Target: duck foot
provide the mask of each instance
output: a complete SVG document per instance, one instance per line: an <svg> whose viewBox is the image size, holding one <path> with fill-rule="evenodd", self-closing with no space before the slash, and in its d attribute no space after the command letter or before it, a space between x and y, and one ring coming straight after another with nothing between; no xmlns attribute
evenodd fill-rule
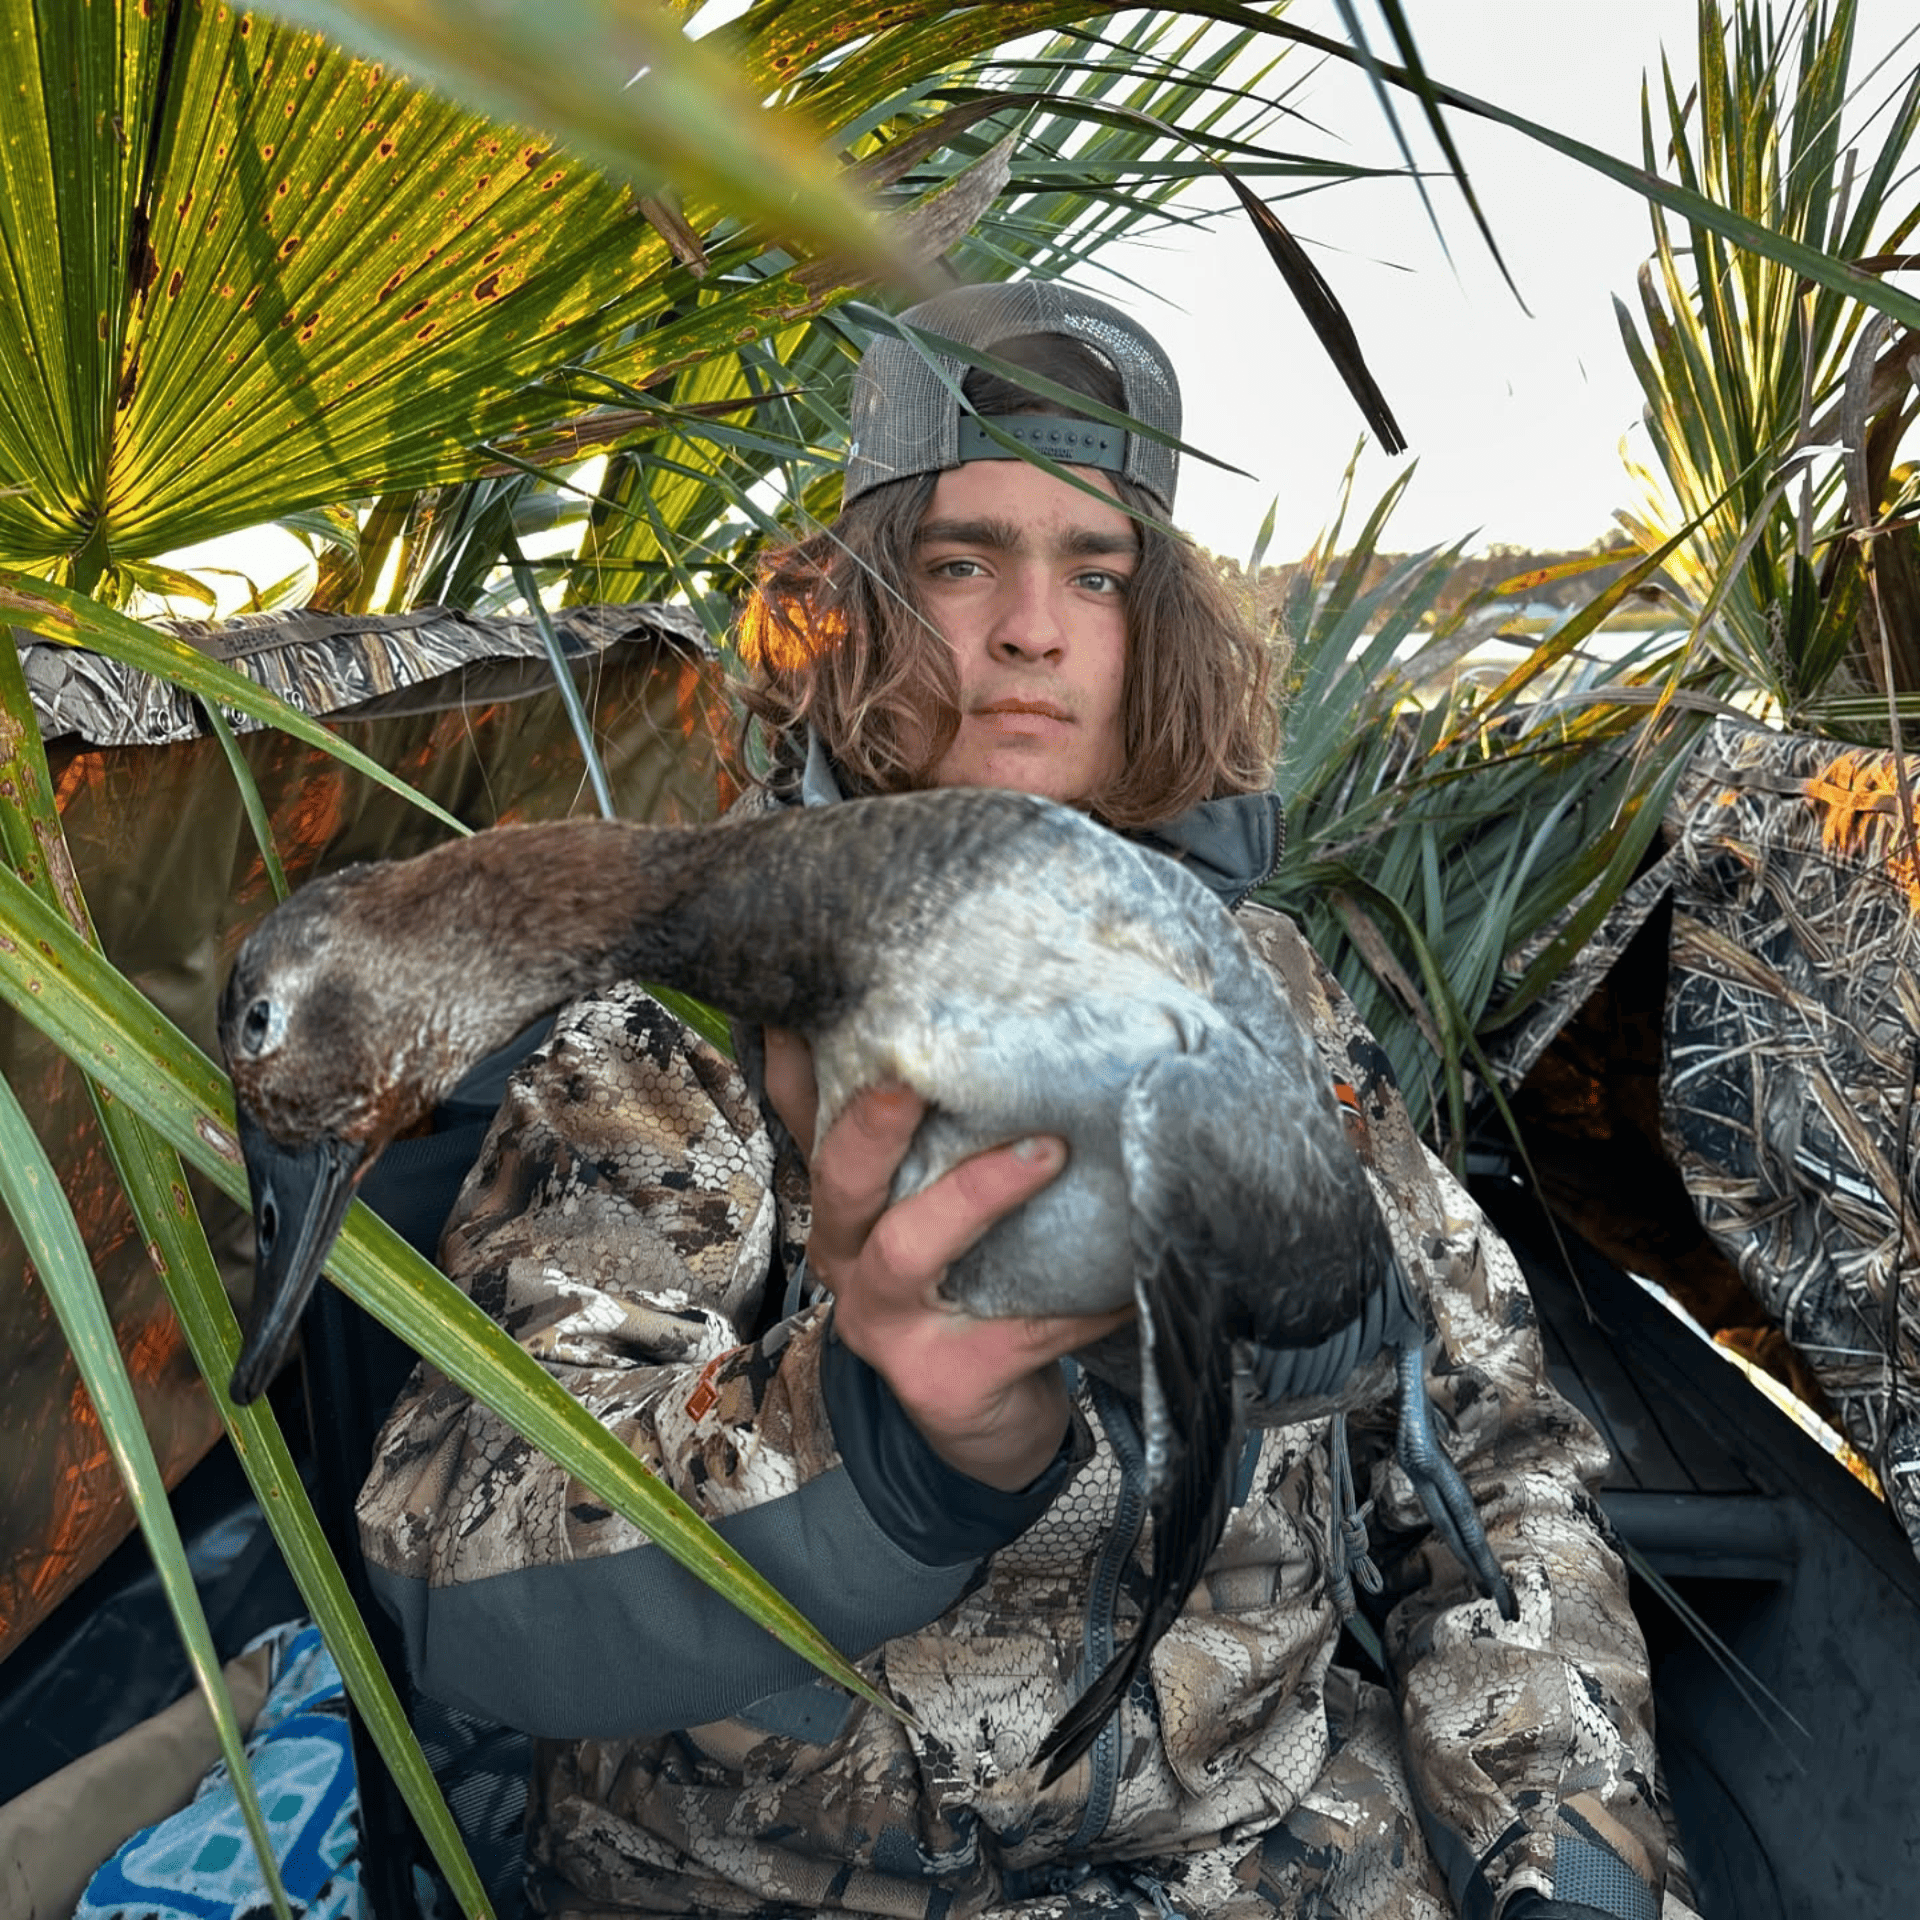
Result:
<svg viewBox="0 0 1920 1920"><path fill-rule="evenodd" d="M1424 1375L1424 1353L1419 1346L1404 1348L1397 1362L1400 1396L1396 1452L1438 1534L1473 1577L1481 1592L1495 1600L1503 1619L1515 1621L1519 1612L1513 1588L1492 1550L1468 1488L1434 1434Z"/></svg>

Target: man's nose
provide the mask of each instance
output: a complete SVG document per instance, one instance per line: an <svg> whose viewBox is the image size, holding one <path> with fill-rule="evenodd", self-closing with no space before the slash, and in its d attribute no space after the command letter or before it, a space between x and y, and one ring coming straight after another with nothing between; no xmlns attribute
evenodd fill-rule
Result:
<svg viewBox="0 0 1920 1920"><path fill-rule="evenodd" d="M1042 573L1017 570L1005 580L991 639L992 648L1004 658L1046 659L1059 655L1064 649L1065 634L1061 589Z"/></svg>

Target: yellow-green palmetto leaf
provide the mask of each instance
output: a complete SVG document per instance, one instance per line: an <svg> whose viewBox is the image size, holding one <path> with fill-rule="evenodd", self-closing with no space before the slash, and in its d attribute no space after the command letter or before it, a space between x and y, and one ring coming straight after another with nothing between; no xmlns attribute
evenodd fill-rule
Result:
<svg viewBox="0 0 1920 1920"><path fill-rule="evenodd" d="M673 382L673 404L696 411L687 433L663 432L640 451L612 460L570 577L568 601L672 597L717 557L707 538L722 515L761 477L761 462L745 462L738 478L727 434L699 421L698 410L715 404L738 385L738 368L716 360L688 370ZM778 358L799 344L799 328L763 343Z"/></svg>
<svg viewBox="0 0 1920 1920"><path fill-rule="evenodd" d="M1639 560L1553 628L1502 680L1488 696L1488 705L1497 709L1511 705L1520 695L1571 654L1577 646L1595 632L1624 603L1630 594L1654 576L1679 542L1679 536ZM1485 722L1472 720L1467 725L1477 727Z"/></svg>
<svg viewBox="0 0 1920 1920"><path fill-rule="evenodd" d="M843 256L870 277L917 286L923 268L905 255L799 112L771 110L720 46L688 38L680 21L687 8L650 0L457 0L280 0L280 7L346 44L394 61L451 96L511 119L543 127L568 147L646 193L668 182L684 197L699 196L803 250Z"/></svg>
<svg viewBox="0 0 1920 1920"><path fill-rule="evenodd" d="M75 6L0 3L0 562L91 585L111 566L296 512L467 477L485 463L475 448L575 416L580 404L544 378L625 333L624 373L653 373L663 357L639 343L684 274L627 190L552 142L448 103L312 32L211 4L153 8L122 0ZM740 311L723 302L682 314L666 351L686 363L732 348L766 308L814 312L828 295L779 280L753 290Z"/></svg>
<svg viewBox="0 0 1920 1920"><path fill-rule="evenodd" d="M845 134L883 102L889 109L905 89L1028 36L1108 17L1113 9L1083 0L999 0L993 5L954 5L951 0L890 0L883 6L864 8L837 0L757 0L741 16L716 30L713 40L725 47L751 85L797 97L817 123ZM1176 15L1191 9L1174 7L1154 11Z"/></svg>
<svg viewBox="0 0 1920 1920"><path fill-rule="evenodd" d="M494 1322L362 1203L353 1206L327 1267L347 1293L456 1383L494 1410L687 1568L821 1671L885 1711L898 1712L675 1493L655 1478ZM10 871L0 869L0 996L243 1205L246 1191L226 1076Z"/></svg>

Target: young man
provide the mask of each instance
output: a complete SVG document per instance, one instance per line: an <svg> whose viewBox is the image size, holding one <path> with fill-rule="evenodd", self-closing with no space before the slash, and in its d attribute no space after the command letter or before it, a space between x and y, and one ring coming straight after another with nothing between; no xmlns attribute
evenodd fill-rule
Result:
<svg viewBox="0 0 1920 1920"><path fill-rule="evenodd" d="M1353 1410L1353 1464L1370 1504L1391 1690L1332 1665L1340 1620L1330 1584L1348 1515L1326 1419L1254 1433L1239 1464L1226 1533L1199 1588L1091 1752L1049 1788L1031 1762L1042 1736L1132 1625L1144 1478L1137 1407L1073 1358L1122 1320L971 1321L938 1298L946 1263L1060 1170L1061 1143L1038 1139L980 1156L898 1206L886 1194L921 1110L902 1088L870 1088L815 1142L810 1061L791 1035L764 1035L765 1086L781 1145L738 1072L632 988L577 1005L515 1082L442 1246L445 1267L872 1675L913 1724L848 1701L443 1381L416 1385L391 1420L360 1509L369 1556L426 1692L539 1735L529 1830L535 1905L568 1914L1383 1916L1658 1915L1667 1855L1653 1800L1649 1678L1620 1563L1596 1529L1588 1484L1604 1463L1593 1432L1548 1388L1520 1274L1463 1193L1420 1148L1376 1048L1285 918L1242 903L1278 854L1267 661L1190 547L1171 532L1173 453L928 346L885 339L862 360L842 517L770 564L742 629L773 765L761 805L832 805L842 794L945 784L1014 786L1080 807L1186 863L1232 905L1342 1082L1400 1254L1428 1303L1432 1398L1520 1603L1509 1625L1437 1544L1390 1460L1391 1406ZM1121 312L1066 288L1013 285L944 295L906 320L1174 435L1178 389L1159 346Z"/></svg>

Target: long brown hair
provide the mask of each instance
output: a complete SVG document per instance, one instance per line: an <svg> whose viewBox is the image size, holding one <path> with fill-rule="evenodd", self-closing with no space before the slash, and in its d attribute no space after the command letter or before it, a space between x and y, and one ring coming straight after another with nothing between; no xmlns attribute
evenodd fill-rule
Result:
<svg viewBox="0 0 1920 1920"><path fill-rule="evenodd" d="M742 694L751 719L767 734L776 791L798 780L808 725L817 729L847 783L858 792L885 793L926 787L959 726L958 683L951 649L913 598L915 544L938 477L929 473L889 482L860 496L831 526L762 558L757 585L737 624L737 644L752 673ZM1150 498L1126 478L1113 476L1120 503L1135 520L1141 548L1127 591L1128 642L1122 701L1123 761L1118 778L1086 803L1095 815L1118 829L1156 826L1206 799L1266 789L1279 743L1270 654L1193 543L1161 526ZM1118 409L1118 377L1077 341L1050 334L1000 342L991 351ZM962 388L983 415L1064 410L1003 377L976 370Z"/></svg>

